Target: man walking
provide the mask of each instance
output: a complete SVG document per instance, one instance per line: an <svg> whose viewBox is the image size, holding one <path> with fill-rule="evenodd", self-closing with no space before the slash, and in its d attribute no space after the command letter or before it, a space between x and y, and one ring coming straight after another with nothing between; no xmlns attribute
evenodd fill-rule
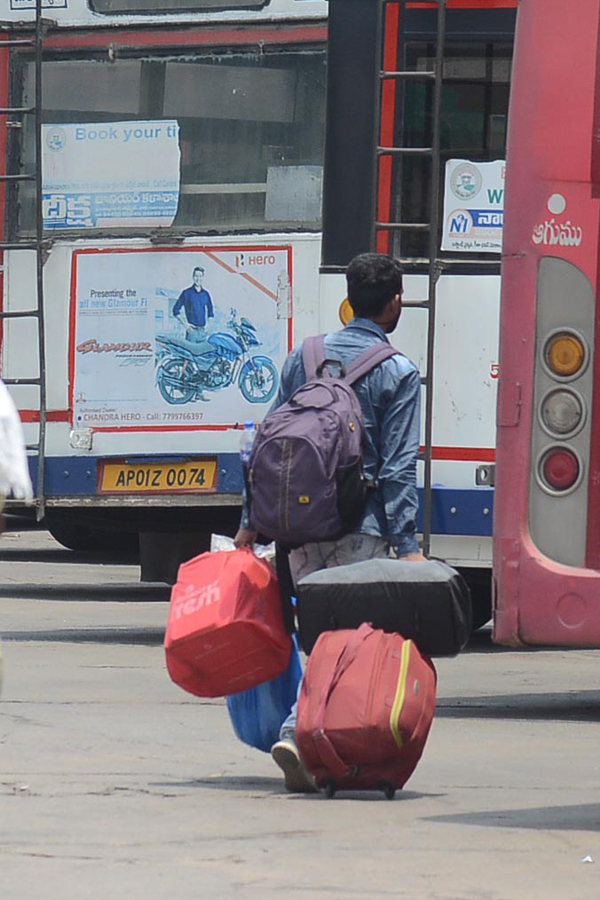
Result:
<svg viewBox="0 0 600 900"><path fill-rule="evenodd" d="M421 379L417 367L405 356L397 354L381 363L353 385L361 407L365 434L363 457L365 475L377 485L354 532L334 541L308 543L290 552L290 567L295 583L316 570L390 555L390 548L399 559L423 561L416 539L417 492L416 467L419 444ZM387 336L395 330L401 314L402 266L390 255L362 254L351 261L347 269L348 300L355 316L346 327L325 337L326 357L346 367L368 348L381 341L389 342ZM280 739L272 748L272 757L284 772L286 788L301 792L315 790L312 778L305 770L295 743L296 706L280 731ZM284 404L305 381L301 347L297 347L284 362L278 394L272 409ZM251 546L256 538L245 511L235 541L237 546Z"/></svg>
<svg viewBox="0 0 600 900"><path fill-rule="evenodd" d="M173 308L173 315L186 327L186 339L195 343L200 343L206 339L206 327L207 319L215 316L211 297L209 293L203 286L205 268L197 266L193 271L193 284L182 291ZM181 314L183 310L185 314L185 322Z"/></svg>

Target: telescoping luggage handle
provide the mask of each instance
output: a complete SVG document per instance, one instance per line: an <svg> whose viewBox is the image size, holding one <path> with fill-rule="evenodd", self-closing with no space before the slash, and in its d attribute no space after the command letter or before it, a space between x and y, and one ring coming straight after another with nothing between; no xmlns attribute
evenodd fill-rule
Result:
<svg viewBox="0 0 600 900"><path fill-rule="evenodd" d="M363 623L353 634L340 653L328 679L322 689L316 716L316 720L312 735L318 755L322 763L335 777L342 778L350 774L353 767L341 759L325 731L324 724L327 704L332 693L341 678L355 659L361 646L374 632L369 624Z"/></svg>
<svg viewBox="0 0 600 900"><path fill-rule="evenodd" d="M364 352L354 359L345 372L343 380L350 385L354 383L386 359L401 353L388 343L382 340L368 348ZM306 380L309 381L315 378L320 367L326 362L334 363L339 365L339 361L333 359L329 360L326 356L324 343L325 335L320 335L305 339L302 345L302 357Z"/></svg>

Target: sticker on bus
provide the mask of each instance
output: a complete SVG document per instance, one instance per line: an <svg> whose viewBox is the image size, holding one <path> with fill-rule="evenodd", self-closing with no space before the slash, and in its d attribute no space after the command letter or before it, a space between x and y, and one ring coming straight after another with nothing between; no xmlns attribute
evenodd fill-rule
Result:
<svg viewBox="0 0 600 900"><path fill-rule="evenodd" d="M179 202L180 172L179 127L175 120L43 125L43 216L45 229L117 227L169 227L176 216Z"/></svg>
<svg viewBox="0 0 600 900"><path fill-rule="evenodd" d="M446 163L445 178L443 230L441 249L462 252L501 252L504 215L504 194L505 160L498 160L487 163L473 162L461 159L452 159Z"/></svg>

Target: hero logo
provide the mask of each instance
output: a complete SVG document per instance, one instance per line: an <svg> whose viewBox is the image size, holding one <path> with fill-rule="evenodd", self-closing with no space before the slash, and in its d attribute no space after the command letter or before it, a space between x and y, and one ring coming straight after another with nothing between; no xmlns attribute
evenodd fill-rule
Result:
<svg viewBox="0 0 600 900"><path fill-rule="evenodd" d="M236 255L235 260L236 268L246 268L246 266L272 266L276 265L276 257L271 254L250 254L242 252Z"/></svg>
<svg viewBox="0 0 600 900"><path fill-rule="evenodd" d="M219 603L220 599L220 591L219 582L215 580L212 584L206 585L199 589L193 585L188 585L182 588L177 594L174 607L174 618L179 619L183 616L190 615L205 607Z"/></svg>

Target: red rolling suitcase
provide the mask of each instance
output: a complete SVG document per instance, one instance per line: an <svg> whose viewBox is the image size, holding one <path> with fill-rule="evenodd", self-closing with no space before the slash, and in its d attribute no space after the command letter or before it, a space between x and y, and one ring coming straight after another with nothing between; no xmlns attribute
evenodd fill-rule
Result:
<svg viewBox="0 0 600 900"><path fill-rule="evenodd" d="M202 697L226 696L254 687L277 676L288 667L293 640L284 627L279 586L274 572L267 561L257 558L250 549L239 549L231 552L205 553L180 566L177 581L172 590L169 618L164 642L167 666L171 679L185 690Z"/></svg>
<svg viewBox="0 0 600 900"><path fill-rule="evenodd" d="M363 625L358 629L322 633L308 660L299 701L296 739L305 765L330 797L339 789L382 789L389 799L406 783L421 757L435 711L436 691L436 672L430 660L422 656L413 641Z"/></svg>

